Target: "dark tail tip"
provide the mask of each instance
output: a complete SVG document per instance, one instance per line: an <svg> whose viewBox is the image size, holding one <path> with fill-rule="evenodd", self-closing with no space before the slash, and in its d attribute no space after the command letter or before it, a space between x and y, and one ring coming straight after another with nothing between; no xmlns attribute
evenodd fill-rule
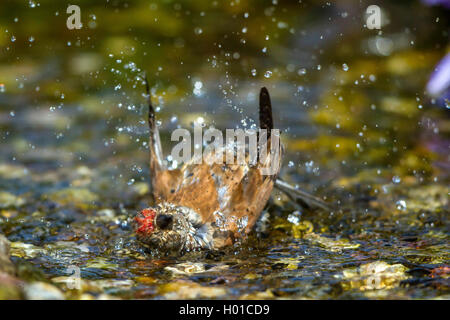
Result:
<svg viewBox="0 0 450 320"><path fill-rule="evenodd" d="M144 79L146 92L148 99L148 118L149 124L152 128L154 120L155 117L154 110L151 99L151 96L149 84L147 77L147 76L146 72L144 75Z"/></svg>
<svg viewBox="0 0 450 320"><path fill-rule="evenodd" d="M272 107L271 105L270 96L268 91L266 87L262 87L260 91L259 108L259 112L260 128L269 130L273 129Z"/></svg>

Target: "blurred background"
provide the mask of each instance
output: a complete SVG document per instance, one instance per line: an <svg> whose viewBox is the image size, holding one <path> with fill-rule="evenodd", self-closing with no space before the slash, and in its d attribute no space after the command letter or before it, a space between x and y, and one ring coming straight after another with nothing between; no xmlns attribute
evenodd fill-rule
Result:
<svg viewBox="0 0 450 320"><path fill-rule="evenodd" d="M68 2L64 1L38 0L1 0L0 7L0 229L20 249L20 242L53 249L61 241L86 243L92 250L81 259L78 251L62 256L86 264L93 259L112 259L124 269L84 267L86 278L118 277L119 272L141 272L139 267L120 255L124 247L136 250L126 219L133 212L148 205L150 201L145 93L142 78L145 71L149 80L167 156L170 150L170 132L177 127L190 128L195 121L221 128L249 128L256 123L259 88L265 85L271 93L276 127L282 130L287 151L281 177L338 204L340 209L334 213L301 211L281 195L276 195L270 205L276 217L271 224L281 237L295 238L295 224L289 224L286 219L293 212L313 225L315 231L332 236L364 235L357 239L366 242L363 252L372 252L371 241L379 241L380 236L392 245L392 235L435 237L440 249L424 248L425 261L412 255L410 263L440 264L448 254L449 115L447 98L450 73L450 61L443 59L449 53L449 1L337 1L237 0L222 1L72 0L70 4L80 6L82 28L70 30L66 26ZM62 275L66 263L46 252L40 259L16 252L17 263L27 261L48 275ZM381 8L381 29L368 29L366 9L373 3ZM96 215L111 217L110 225L88 224L86 216ZM310 259L313 270L323 263L322 251ZM336 268L323 277L324 285L346 261L339 261ZM437 295L435 289L420 294L424 297ZM395 262L400 252L386 254ZM279 261L275 253L267 258Z"/></svg>
<svg viewBox="0 0 450 320"><path fill-rule="evenodd" d="M129 158L144 157L144 152L135 151L130 155L129 148L145 150L145 110L141 77L147 71L162 130L169 131L179 125L187 127L199 117L219 128L250 127L256 118L258 88L267 85L273 97L276 125L286 133L286 141L294 140L292 150L313 151L316 159L325 156L337 166L352 170L354 166L342 164L355 158L357 169L378 164L389 165L399 173L428 177L431 173L427 143L440 142L434 131L447 135L448 121L445 103L426 94L426 85L435 66L448 50L448 11L442 6L429 6L426 1L401 1L381 3L381 29L367 29L366 10L370 2L338 1L334 3L322 1L117 1L74 1L81 9L82 29L69 30L66 25L68 4L49 1L2 1L1 20L0 92L2 136L2 159L11 162L22 162L33 153L37 157L52 156L53 160L40 163L44 167L80 162L104 160L125 149Z"/></svg>

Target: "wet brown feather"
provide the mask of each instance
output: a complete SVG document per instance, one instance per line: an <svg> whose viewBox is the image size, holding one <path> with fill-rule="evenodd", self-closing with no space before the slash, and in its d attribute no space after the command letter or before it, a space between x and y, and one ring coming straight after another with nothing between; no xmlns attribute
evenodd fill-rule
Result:
<svg viewBox="0 0 450 320"><path fill-rule="evenodd" d="M244 232L248 233L256 222L271 194L273 188L276 175L270 176L262 175L260 170L264 165L259 163L255 166L250 167L248 154L244 165L235 164L207 164L207 158L214 157L213 153L206 155L202 164L194 164L190 161L180 169L172 170L153 170L152 175L154 196L157 201L166 201L174 204L191 208L201 215L203 222L215 222L214 211L220 211L228 219L235 220L247 216L248 222ZM229 223L229 229L234 235L237 231L236 223Z"/></svg>
<svg viewBox="0 0 450 320"><path fill-rule="evenodd" d="M243 233L248 233L256 222L271 194L281 163L281 154L282 148L281 143L277 162L277 173L271 176L262 175L260 169L270 166L271 156L267 157L262 165L259 160L256 166L249 166L249 157L247 153L245 164L221 164L213 163L207 160L216 156L212 151L203 158L202 164L195 164L193 159L180 169L168 170L162 162L162 152L158 130L155 122L154 111L151 102L148 81L145 79L149 105L150 149L150 166L152 190L156 202L168 202L175 205L188 207L196 211L201 217L203 223L213 223L216 219L215 212L219 211L228 222L227 227L228 233L215 241L217 247L233 243L233 238L240 236L236 220L247 217L248 220ZM269 130L273 129L272 110L269 93L266 88L262 88L260 94L260 128ZM266 147L271 148L269 139Z"/></svg>

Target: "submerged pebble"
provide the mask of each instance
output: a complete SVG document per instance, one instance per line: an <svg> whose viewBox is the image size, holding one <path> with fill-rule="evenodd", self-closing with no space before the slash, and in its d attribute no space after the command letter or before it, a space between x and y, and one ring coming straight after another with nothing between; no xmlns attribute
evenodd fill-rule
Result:
<svg viewBox="0 0 450 320"><path fill-rule="evenodd" d="M345 269L342 274L335 277L345 280L343 283L344 288L364 290L372 290L389 289L399 285L400 281L408 278L408 276L405 272L409 269L400 264L391 265L383 261L377 261L362 265L358 268Z"/></svg>
<svg viewBox="0 0 450 320"><path fill-rule="evenodd" d="M359 245L361 244L351 242L347 239L340 239L334 240L316 233L307 233L304 238L310 241L315 244L317 244L326 249L332 252L338 252L343 250L356 249L361 246Z"/></svg>
<svg viewBox="0 0 450 320"><path fill-rule="evenodd" d="M34 258L37 256L46 252L43 248L26 243L18 242L12 242L11 245L11 255L14 256L22 258L28 258L26 259Z"/></svg>
<svg viewBox="0 0 450 320"><path fill-rule="evenodd" d="M164 298L169 299L197 299L206 298L211 299L223 297L227 292L226 288L215 286L204 286L196 283L192 281L181 280L177 280L160 286L158 291Z"/></svg>

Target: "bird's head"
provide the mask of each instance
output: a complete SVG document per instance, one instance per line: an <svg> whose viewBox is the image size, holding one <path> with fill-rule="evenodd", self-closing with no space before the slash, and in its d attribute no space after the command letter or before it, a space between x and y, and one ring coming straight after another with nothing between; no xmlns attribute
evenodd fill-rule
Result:
<svg viewBox="0 0 450 320"><path fill-rule="evenodd" d="M134 229L139 241L146 245L149 249L164 252L191 250L209 246L211 236L208 231L207 224L203 224L198 214L188 208L166 203L162 203L155 207L147 208L143 210L134 217Z"/></svg>

